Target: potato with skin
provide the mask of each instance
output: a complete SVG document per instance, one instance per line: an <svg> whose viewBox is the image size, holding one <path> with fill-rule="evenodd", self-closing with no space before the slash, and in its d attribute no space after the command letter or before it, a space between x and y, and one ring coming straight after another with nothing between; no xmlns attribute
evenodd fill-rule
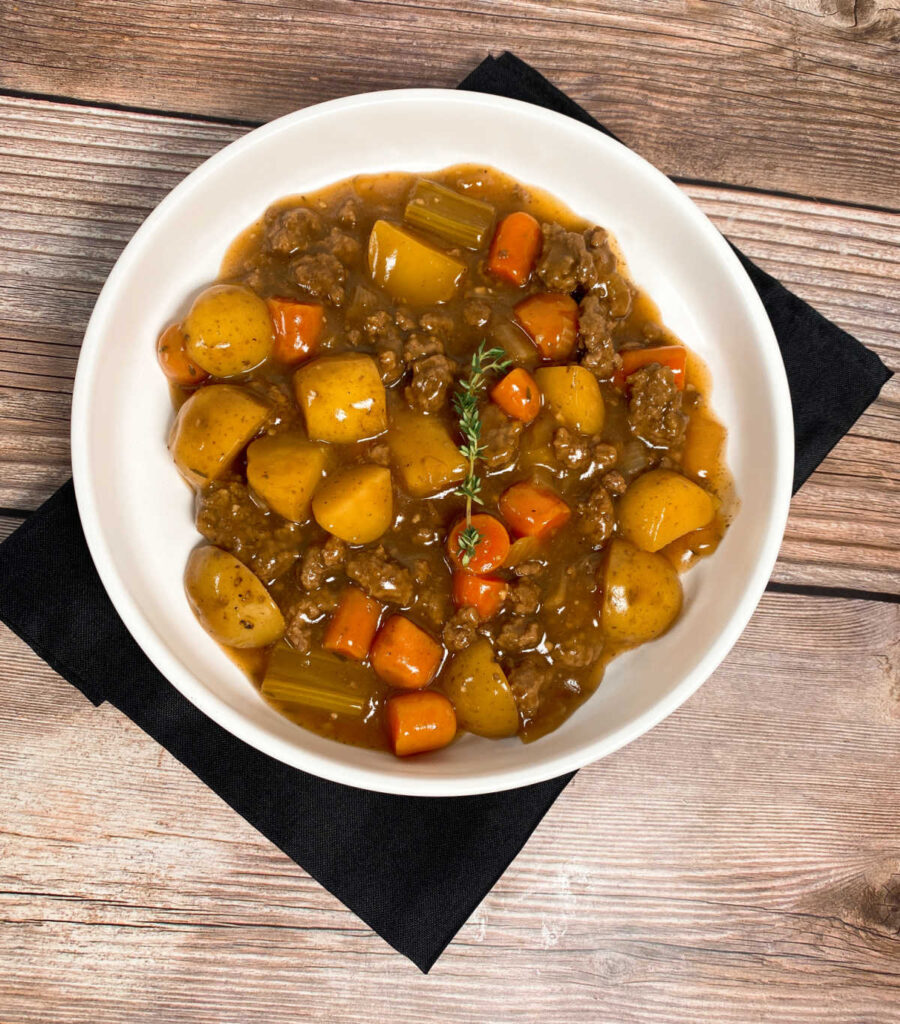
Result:
<svg viewBox="0 0 900 1024"><path fill-rule="evenodd" d="M489 738L501 738L515 735L520 727L517 704L505 675L494 657L494 653L488 640L480 638L453 658L444 672L441 682L444 691L454 705L459 726L477 735Z"/></svg>
<svg viewBox="0 0 900 1024"><path fill-rule="evenodd" d="M319 487L312 500L313 515L322 528L350 544L364 544L375 540L390 528L393 520L393 502L391 474L387 467L371 464L348 467L328 477Z"/></svg>
<svg viewBox="0 0 900 1024"><path fill-rule="evenodd" d="M645 473L633 481L620 500L618 510L619 528L623 537L644 551L656 552L683 535L708 525L714 517L716 509L714 500L704 489L678 472L664 469L656 469Z"/></svg>
<svg viewBox="0 0 900 1024"><path fill-rule="evenodd" d="M606 638L616 643L640 644L659 636L669 628L680 612L682 604L682 590L678 574L668 560L660 554L642 551L627 541L616 538L609 544L603 575L601 614L601 625Z"/></svg>
<svg viewBox="0 0 900 1024"><path fill-rule="evenodd" d="M263 437L252 442L247 449L247 480L253 490L272 511L293 522L301 523L308 520L313 494L325 471L327 454L323 445L308 441L300 434L287 432Z"/></svg>
<svg viewBox="0 0 900 1024"><path fill-rule="evenodd" d="M434 417L397 409L392 415L387 439L393 465L405 489L415 498L432 496L461 481L466 476L467 464L443 422Z"/></svg>
<svg viewBox="0 0 900 1024"><path fill-rule="evenodd" d="M207 288L196 299L183 324L187 354L194 363L213 376L223 378L249 371L264 361L270 353L274 340L274 330L267 304L249 288L238 285L221 284Z"/></svg>
<svg viewBox="0 0 900 1024"><path fill-rule="evenodd" d="M383 220L375 221L369 240L368 255L369 267L373 280L397 301L418 305L429 305L448 301L453 298L465 273L465 265L393 224Z"/></svg>
<svg viewBox="0 0 900 1024"><path fill-rule="evenodd" d="M387 428L387 417L385 389L375 362L368 354L348 354L322 356L307 363L298 369L293 377L296 397L304 415L308 433L311 439L335 443L349 443L374 437Z"/></svg>
<svg viewBox="0 0 900 1024"><path fill-rule="evenodd" d="M578 365L542 367L534 373L535 380L543 395L545 404L549 406L561 422L572 429L588 435L598 434L602 431L605 419L605 405L597 378L588 370Z"/></svg>
<svg viewBox="0 0 900 1024"><path fill-rule="evenodd" d="M179 411L170 433L169 448L178 468L188 481L196 486L202 486L215 479L228 468L240 451L260 429L271 411L268 403L241 387L224 384L203 386L187 400Z"/></svg>
<svg viewBox="0 0 900 1024"><path fill-rule="evenodd" d="M217 547L207 545L194 549L188 561L185 574L185 587L188 599L197 618L206 631L219 643L238 648L262 648L282 638L285 627L282 613L258 577L232 555Z"/></svg>

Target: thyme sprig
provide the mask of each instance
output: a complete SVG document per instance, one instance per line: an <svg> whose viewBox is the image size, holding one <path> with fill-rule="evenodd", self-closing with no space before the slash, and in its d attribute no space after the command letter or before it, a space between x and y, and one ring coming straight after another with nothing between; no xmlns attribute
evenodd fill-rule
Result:
<svg viewBox="0 0 900 1024"><path fill-rule="evenodd" d="M452 399L453 407L458 416L460 428L464 441L459 450L468 463L467 475L455 493L466 499L466 525L458 537L461 565L467 566L475 554L481 535L472 522L472 504L482 504L481 493L481 480L476 471L476 464L486 448L480 444L481 422L478 403L490 374L502 372L512 364L501 347L487 349L487 343L484 339L472 356L469 373L461 382Z"/></svg>

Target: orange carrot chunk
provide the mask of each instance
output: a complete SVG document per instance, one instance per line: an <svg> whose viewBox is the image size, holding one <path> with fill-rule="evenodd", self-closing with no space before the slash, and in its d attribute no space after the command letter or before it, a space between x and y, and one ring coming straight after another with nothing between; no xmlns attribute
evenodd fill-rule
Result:
<svg viewBox="0 0 900 1024"><path fill-rule="evenodd" d="M421 628L402 615L392 615L378 633L372 646L370 657L372 666L377 675L392 686L404 689L417 689L428 685L437 673L444 655L443 647Z"/></svg>
<svg viewBox="0 0 900 1024"><path fill-rule="evenodd" d="M453 706L447 697L440 693L432 690L395 695L387 701L386 710L388 727L394 753L401 757L438 749L447 745L454 739L457 729L456 715Z"/></svg>
<svg viewBox="0 0 900 1024"><path fill-rule="evenodd" d="M453 575L453 599L456 607L474 607L482 621L489 620L498 613L508 595L508 585L505 581L491 577L481 576L458 569Z"/></svg>
<svg viewBox="0 0 900 1024"><path fill-rule="evenodd" d="M501 221L496 230L490 247L487 268L492 274L517 286L522 286L528 281L535 263L540 253L542 244L542 233L538 221L528 213L518 211L510 214Z"/></svg>
<svg viewBox="0 0 900 1024"><path fill-rule="evenodd" d="M542 402L541 393L533 377L524 368L518 367L508 373L490 392L491 399L509 416L527 423L532 422L540 412Z"/></svg>
<svg viewBox="0 0 900 1024"><path fill-rule="evenodd" d="M182 387L191 387L201 383L210 375L187 356L185 345L186 337L180 324L172 324L161 333L157 345L157 353L160 366L169 381Z"/></svg>
<svg viewBox="0 0 900 1024"><path fill-rule="evenodd" d="M471 525L478 531L480 538L475 546L475 553L468 563L463 565L462 559L463 555L459 546L459 538L466 525L466 519L459 520L453 528L448 538L448 554L454 565L477 574L487 573L501 566L509 552L510 544L509 534L501 522L494 517L486 514L477 514L471 517Z"/></svg>
<svg viewBox="0 0 900 1024"><path fill-rule="evenodd" d="M272 354L274 359L287 364L295 364L308 358L316 351L323 326L324 311L322 306L317 304L304 303L282 298L268 298L267 303L274 326L275 338Z"/></svg>
<svg viewBox="0 0 900 1024"><path fill-rule="evenodd" d="M504 492L499 501L499 509L504 518L514 531L521 536L547 537L565 524L571 518L571 508L551 490L526 481L513 485Z"/></svg>
<svg viewBox="0 0 900 1024"><path fill-rule="evenodd" d="M377 628L382 606L355 586L348 585L343 592L337 608L325 631L323 642L323 647L327 650L357 661L363 661L368 656Z"/></svg>
<svg viewBox="0 0 900 1024"><path fill-rule="evenodd" d="M637 370L645 366L656 363L662 366L668 366L672 371L674 379L678 389L683 390L686 376L686 348L672 345L621 351L622 361L622 368L614 375L613 382L620 387L624 387L628 377Z"/></svg>
<svg viewBox="0 0 900 1024"><path fill-rule="evenodd" d="M541 293L529 297L516 305L514 312L516 319L532 340L543 358L556 361L568 359L575 349L578 323L578 305L571 296L559 293Z"/></svg>

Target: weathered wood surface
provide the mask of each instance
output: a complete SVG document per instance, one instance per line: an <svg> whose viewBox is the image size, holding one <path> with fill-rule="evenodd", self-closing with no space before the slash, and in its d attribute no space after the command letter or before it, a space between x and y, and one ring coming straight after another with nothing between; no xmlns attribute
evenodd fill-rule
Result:
<svg viewBox="0 0 900 1024"><path fill-rule="evenodd" d="M154 205L192 168L244 130L239 128L7 98L0 100L0 187L4 212L0 227L0 507L32 509L69 475L68 420L71 385L81 337L98 291L124 244ZM894 365L900 364L900 320L896 298L900 281L900 215L707 186L685 185L686 190L737 245ZM784 548L774 578L783 581L900 593L900 384L895 380L795 499Z"/></svg>
<svg viewBox="0 0 900 1024"><path fill-rule="evenodd" d="M322 1021L596 1021L602 1024L774 1022L896 1024L900 1007L900 605L770 593L728 661L680 711L639 741L580 774L426 980L114 709L95 709L1 628L0 659L7 677L0 706L0 771L16 784L0 786L0 1019L18 1024Z"/></svg>
<svg viewBox="0 0 900 1024"><path fill-rule="evenodd" d="M189 4L166 2L121 3L87 0L63 7L53 0L9 0L0 7L0 86L33 93L259 122L323 99L375 89L415 86L453 86L491 50L511 49L543 71L669 174L893 207L898 206L898 11L892 0L758 0L742 3L648 3L644 0L505 0L459 0L451 6L432 0L293 0L272 4L194 0Z"/></svg>

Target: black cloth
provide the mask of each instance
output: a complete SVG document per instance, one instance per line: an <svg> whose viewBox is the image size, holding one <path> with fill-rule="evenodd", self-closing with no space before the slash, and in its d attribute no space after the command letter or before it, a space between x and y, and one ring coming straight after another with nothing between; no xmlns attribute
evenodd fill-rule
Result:
<svg viewBox="0 0 900 1024"><path fill-rule="evenodd" d="M99 580L84 542L71 482L63 486L0 547L0 617L51 666L97 705L108 700L175 756L219 796L423 971L427 971L525 842L572 775L506 793L472 797L439 799L392 797L333 784L287 766L251 748L202 715L150 664L121 623ZM889 374L878 358L744 258L773 322L790 379L797 433L798 486L874 398ZM509 95L550 107L599 128L599 124L531 68L509 54L488 59L461 84L465 88Z"/></svg>

